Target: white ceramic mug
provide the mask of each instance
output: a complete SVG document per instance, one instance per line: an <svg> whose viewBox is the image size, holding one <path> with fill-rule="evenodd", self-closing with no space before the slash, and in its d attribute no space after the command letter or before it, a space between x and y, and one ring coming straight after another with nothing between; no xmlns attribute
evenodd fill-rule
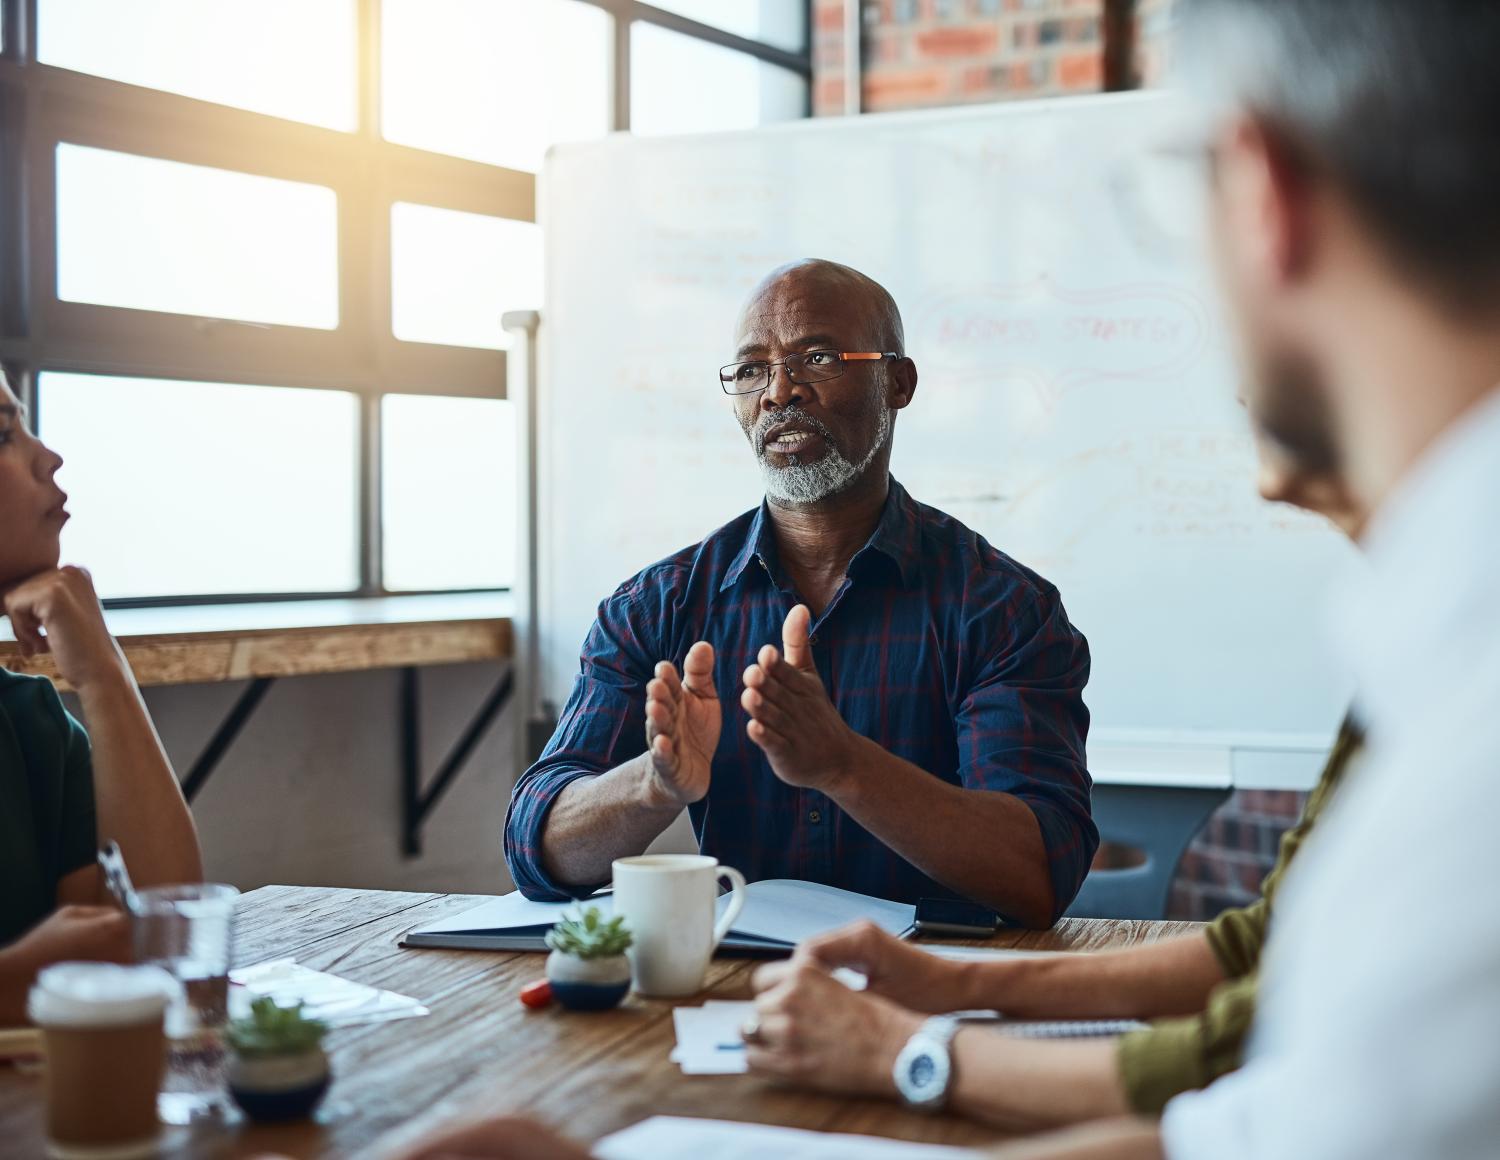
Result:
<svg viewBox="0 0 1500 1160"><path fill-rule="evenodd" d="M700 855L666 854L622 858L613 862L614 915L623 915L633 936L630 957L634 989L642 996L676 997L694 994L701 990L711 956L739 915L745 902L746 881L738 870L720 865L715 858ZM723 876L731 885L730 899L722 917L714 921L718 881Z"/></svg>

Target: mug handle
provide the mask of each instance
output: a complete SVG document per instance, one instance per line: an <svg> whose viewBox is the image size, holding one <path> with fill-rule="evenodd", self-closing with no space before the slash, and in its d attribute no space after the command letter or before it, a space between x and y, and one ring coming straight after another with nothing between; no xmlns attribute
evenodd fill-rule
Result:
<svg viewBox="0 0 1500 1160"><path fill-rule="evenodd" d="M716 950L733 925L743 909L746 898L746 881L740 871L728 866L719 866L716 871L716 879L727 878L731 886L730 902L714 927L712 946Z"/></svg>

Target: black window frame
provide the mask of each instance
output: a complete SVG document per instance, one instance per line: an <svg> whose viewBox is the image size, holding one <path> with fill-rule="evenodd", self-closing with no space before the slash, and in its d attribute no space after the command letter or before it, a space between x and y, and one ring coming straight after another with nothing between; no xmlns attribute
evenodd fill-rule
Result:
<svg viewBox="0 0 1500 1160"><path fill-rule="evenodd" d="M536 175L387 142L381 135L379 111L381 0L357 0L358 120L353 132L311 125L42 64L36 60L38 0L0 0L6 42L0 54L0 362L36 425L42 416L37 377L49 371L339 390L360 398L359 587L350 591L180 595L109 599L110 608L413 595L385 588L381 539L381 399L388 393L505 399L507 352L397 340L391 326L391 207L398 201L530 222L536 221ZM326 186L338 197L339 325L333 330L258 324L60 300L56 293L56 147L63 142ZM629 130L631 26L641 20L800 74L807 84L806 116L812 112L812 0L798 0L805 26L801 53L745 38L635 0L580 0L613 16L611 127Z"/></svg>
<svg viewBox="0 0 1500 1160"><path fill-rule="evenodd" d="M613 128L618 131L630 130L631 48L631 27L636 22L650 23L685 36L740 52L764 63L780 67L801 76L808 86L803 116L812 116L812 80L813 0L783 0L787 3L799 3L802 26L802 50L794 51L745 37L639 0L581 0L586 3L610 12L614 18L613 89Z"/></svg>

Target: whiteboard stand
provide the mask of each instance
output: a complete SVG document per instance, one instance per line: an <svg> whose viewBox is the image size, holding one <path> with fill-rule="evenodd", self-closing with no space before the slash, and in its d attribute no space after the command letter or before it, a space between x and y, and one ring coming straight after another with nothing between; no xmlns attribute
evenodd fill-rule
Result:
<svg viewBox="0 0 1500 1160"><path fill-rule="evenodd" d="M513 657L514 683L522 720L516 732L517 776L536 760L555 729L556 709L545 697L541 676L541 650L538 626L539 576L537 486L537 346L541 314L535 311L508 311L502 315L502 327L518 339L507 357L507 396L516 409L516 458L518 507L513 626L515 645Z"/></svg>

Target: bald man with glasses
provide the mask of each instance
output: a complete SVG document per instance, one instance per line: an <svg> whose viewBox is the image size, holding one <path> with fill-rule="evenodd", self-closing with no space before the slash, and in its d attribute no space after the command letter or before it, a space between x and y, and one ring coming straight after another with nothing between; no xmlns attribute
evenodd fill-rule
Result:
<svg viewBox="0 0 1500 1160"><path fill-rule="evenodd" d="M967 898L1027 927L1047 927L1072 903L1097 846L1086 763L1088 648L1051 585L948 515L915 501L888 473L896 413L912 403L919 375L904 351L901 317L891 296L868 276L829 261L805 261L774 271L754 290L739 319L735 359L718 376L763 473L766 501L696 544L643 570L604 600L583 648L580 672L551 743L515 787L506 823L505 854L517 884L529 897L582 897L610 879L613 859L639 854L686 808L701 850L757 879L794 877L909 903L925 898Z"/></svg>

